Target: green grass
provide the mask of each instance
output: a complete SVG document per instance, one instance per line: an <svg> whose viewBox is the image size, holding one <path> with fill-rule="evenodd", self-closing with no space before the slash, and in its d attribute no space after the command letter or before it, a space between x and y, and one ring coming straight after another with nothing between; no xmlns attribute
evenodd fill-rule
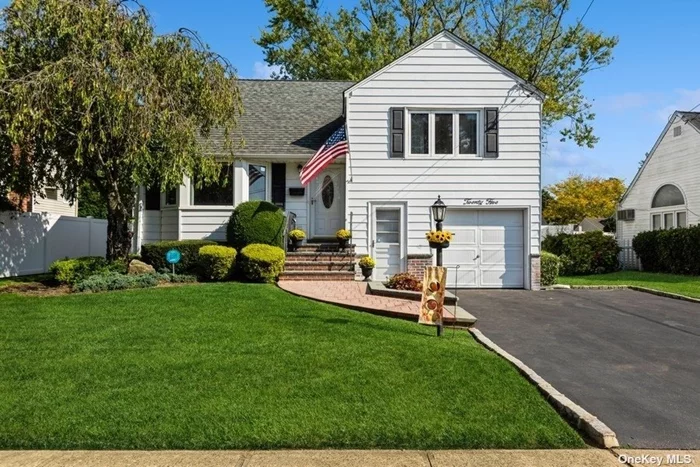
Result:
<svg viewBox="0 0 700 467"><path fill-rule="evenodd" d="M569 285L628 285L644 287L661 291L684 295L689 297L700 298L700 277L657 273L630 271L621 271L607 274L582 276L574 276L560 277L558 283Z"/></svg>
<svg viewBox="0 0 700 467"><path fill-rule="evenodd" d="M437 340L434 328L360 313L291 296L274 286L230 283L95 294L81 294L41 298L0 294L0 449L213 449L326 448L579 448L585 445L579 435L557 415L536 390L505 361L480 346L466 332L446 330L446 336Z"/></svg>

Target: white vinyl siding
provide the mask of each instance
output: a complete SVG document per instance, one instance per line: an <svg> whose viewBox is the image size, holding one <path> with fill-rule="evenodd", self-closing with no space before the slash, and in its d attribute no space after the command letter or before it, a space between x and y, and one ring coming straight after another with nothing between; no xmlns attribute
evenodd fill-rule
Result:
<svg viewBox="0 0 700 467"><path fill-rule="evenodd" d="M47 188L46 191L47 197L43 198L38 195L33 196L32 211L38 213L42 212L70 216L78 216L78 206L77 202L72 205L64 198L61 190L57 188Z"/></svg>
<svg viewBox="0 0 700 467"><path fill-rule="evenodd" d="M517 87L516 81L447 37L441 37L351 91L347 99L347 126L350 148L347 218L352 214L353 239L358 254L368 254L370 246L369 227L370 214L368 210L370 201L406 202L407 255L431 253L423 234L434 227L430 214L430 206L439 194L448 207L446 225L450 224L450 208L462 207L465 198L497 199L499 208L512 207L530 212L522 227L529 232L524 254L539 254L540 234L540 100ZM482 109L496 106L499 110L499 153L497 158L485 158L461 155L418 157L408 154L404 159L388 157L389 111L391 107L406 108L408 113L421 110L458 112L467 109ZM476 130L483 137L483 125L480 120ZM529 265L525 264L527 283L529 275ZM410 148L410 140L406 139L407 153Z"/></svg>
<svg viewBox="0 0 700 467"><path fill-rule="evenodd" d="M640 232L654 229L654 216L659 215L659 228L665 228L664 223L665 214L675 213L675 220L671 224L678 227L678 212L687 226L698 224L700 220L700 158L700 134L695 128L676 117L661 136L657 145L618 209L635 209L635 221L617 221L617 237L620 243L627 244ZM659 189L667 184L672 184L680 189L685 199L685 206L673 206L657 208L651 208L653 199ZM680 136L673 136L673 129L679 125L683 128Z"/></svg>

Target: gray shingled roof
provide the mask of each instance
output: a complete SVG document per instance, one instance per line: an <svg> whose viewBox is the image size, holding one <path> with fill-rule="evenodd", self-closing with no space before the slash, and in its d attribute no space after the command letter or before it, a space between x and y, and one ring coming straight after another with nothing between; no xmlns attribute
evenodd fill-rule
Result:
<svg viewBox="0 0 700 467"><path fill-rule="evenodd" d="M693 126L696 130L700 131L700 112L692 112L678 111L678 114L689 124Z"/></svg>
<svg viewBox="0 0 700 467"><path fill-rule="evenodd" d="M242 149L234 149L235 155L267 155L312 156L326 140L343 122L343 91L353 85L353 82L337 81L246 80L239 80L238 85L243 105L243 113L240 117L234 135L237 143L243 138L245 145ZM218 154L224 154L223 146L220 142L221 134L213 130L209 142L212 146L206 150Z"/></svg>

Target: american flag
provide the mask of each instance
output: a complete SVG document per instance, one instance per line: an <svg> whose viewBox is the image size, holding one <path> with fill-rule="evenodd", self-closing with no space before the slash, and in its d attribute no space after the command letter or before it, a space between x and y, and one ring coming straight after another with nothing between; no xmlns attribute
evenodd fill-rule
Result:
<svg viewBox="0 0 700 467"><path fill-rule="evenodd" d="M305 164L300 173L300 180L303 186L307 185L338 157L346 155L348 151L348 144L346 136L345 125L343 124L328 138L324 144L309 161Z"/></svg>

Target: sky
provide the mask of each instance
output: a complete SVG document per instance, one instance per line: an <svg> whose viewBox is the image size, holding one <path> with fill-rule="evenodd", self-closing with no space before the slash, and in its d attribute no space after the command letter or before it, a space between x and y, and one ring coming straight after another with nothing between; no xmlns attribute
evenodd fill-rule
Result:
<svg viewBox="0 0 700 467"><path fill-rule="evenodd" d="M542 156L544 187L575 173L591 176L618 177L629 183L636 173L639 163L651 148L674 110L689 110L700 103L700 0L594 0L583 22L593 30L620 37L612 65L585 76L584 94L593 105L595 134L601 139L593 149L581 148L572 143L562 143L555 128L547 134ZM166 33L185 27L196 31L216 51L227 58L237 69L240 78L266 78L272 70L264 61L262 50L254 42L270 17L262 0L140 0L150 11L159 32ZM572 0L572 15L580 17L590 4L590 0ZM322 0L323 7L334 11L341 3L348 8L358 0Z"/></svg>

